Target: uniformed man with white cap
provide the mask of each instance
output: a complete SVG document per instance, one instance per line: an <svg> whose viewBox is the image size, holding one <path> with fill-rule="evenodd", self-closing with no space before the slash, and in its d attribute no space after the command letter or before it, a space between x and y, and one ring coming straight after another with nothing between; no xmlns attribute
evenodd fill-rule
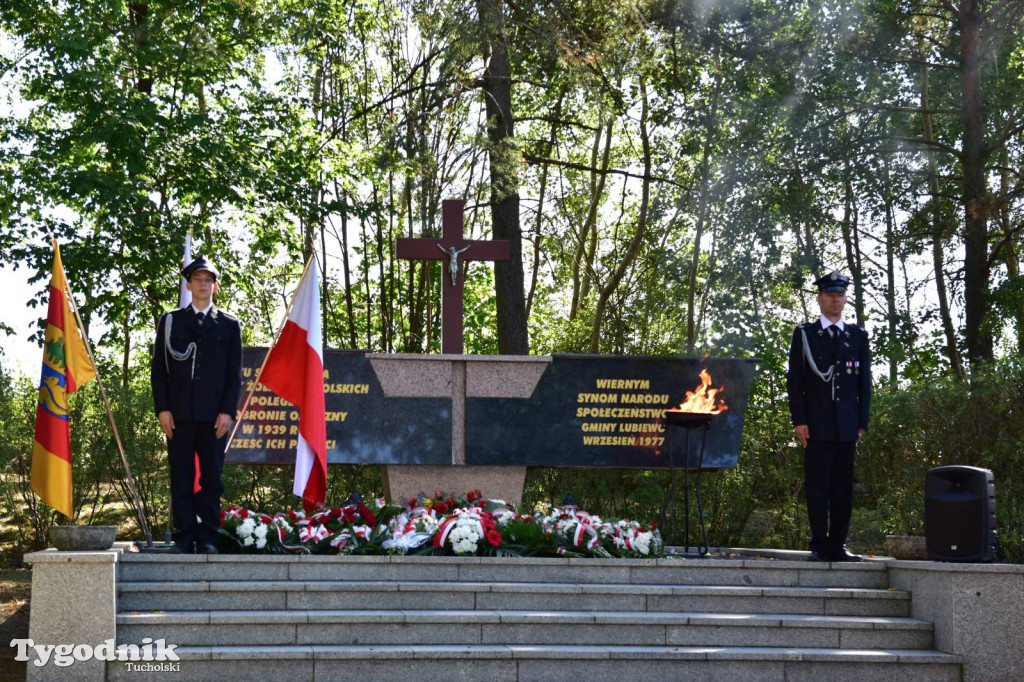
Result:
<svg viewBox="0 0 1024 682"><path fill-rule="evenodd" d="M182 553L215 553L220 522L221 474L228 433L238 406L241 384L241 332L237 318L217 308L211 299L218 288L218 272L212 263L200 256L181 271L193 296L191 305L163 314L158 324L150 375L155 411L168 441L175 548L171 551ZM200 492L193 493L196 455L200 461Z"/></svg>
<svg viewBox="0 0 1024 682"><path fill-rule="evenodd" d="M833 272L815 281L821 315L818 320L797 326L794 332L790 351L787 378L789 405L795 433L804 449L805 488L811 532L810 561L861 561L862 557L849 553L845 547L852 512L855 446L868 428L871 392L870 354L868 334L864 329L843 320L842 313L847 301L846 292L851 280L841 273Z"/></svg>

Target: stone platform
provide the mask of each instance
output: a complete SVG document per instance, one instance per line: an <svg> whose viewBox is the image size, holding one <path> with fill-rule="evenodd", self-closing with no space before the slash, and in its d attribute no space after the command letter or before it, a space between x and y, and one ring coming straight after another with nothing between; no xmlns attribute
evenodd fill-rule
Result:
<svg viewBox="0 0 1024 682"><path fill-rule="evenodd" d="M27 557L34 565L34 581L33 608L33 637L38 642L87 641L114 631L118 643L141 643L147 637L178 645L181 669L189 680L277 679L298 680L414 677L418 680L482 679L507 680L645 679L744 680L1015 680L1023 632L1024 566L955 565L880 560L856 564L816 564L798 560L757 558L629 560L463 558L455 557L201 556L106 553L91 557L48 550ZM31 679L133 679L145 673L125 670L124 664L109 663L105 669L28 667ZM105 566L103 577L77 572L83 566Z"/></svg>

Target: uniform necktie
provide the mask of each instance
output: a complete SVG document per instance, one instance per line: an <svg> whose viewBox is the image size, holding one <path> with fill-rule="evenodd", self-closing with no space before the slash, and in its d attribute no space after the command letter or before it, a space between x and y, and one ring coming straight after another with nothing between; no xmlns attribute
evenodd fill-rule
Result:
<svg viewBox="0 0 1024 682"><path fill-rule="evenodd" d="M202 312L197 312L196 314L196 318L199 325L201 326L204 320L205 314Z"/></svg>
<svg viewBox="0 0 1024 682"><path fill-rule="evenodd" d="M839 345L840 331L837 325L830 325L829 330L830 338L834 352L838 352Z"/></svg>

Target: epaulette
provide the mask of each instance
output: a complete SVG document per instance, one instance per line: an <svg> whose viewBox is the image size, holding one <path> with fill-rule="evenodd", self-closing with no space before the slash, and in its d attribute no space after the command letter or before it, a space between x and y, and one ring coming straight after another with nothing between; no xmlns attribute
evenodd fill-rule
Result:
<svg viewBox="0 0 1024 682"><path fill-rule="evenodd" d="M237 322L238 321L238 317L222 309L217 308L218 315L222 315L229 320Z"/></svg>

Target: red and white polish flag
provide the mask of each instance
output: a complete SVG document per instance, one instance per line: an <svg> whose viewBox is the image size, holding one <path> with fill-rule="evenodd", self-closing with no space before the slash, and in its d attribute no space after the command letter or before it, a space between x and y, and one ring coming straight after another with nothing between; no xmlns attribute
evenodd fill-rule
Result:
<svg viewBox="0 0 1024 682"><path fill-rule="evenodd" d="M294 494L301 496L307 512L325 501L327 472L325 406L324 393L320 293L317 262L314 256L300 282L286 323L276 344L272 349L258 381L299 409L299 432L293 490Z"/></svg>

